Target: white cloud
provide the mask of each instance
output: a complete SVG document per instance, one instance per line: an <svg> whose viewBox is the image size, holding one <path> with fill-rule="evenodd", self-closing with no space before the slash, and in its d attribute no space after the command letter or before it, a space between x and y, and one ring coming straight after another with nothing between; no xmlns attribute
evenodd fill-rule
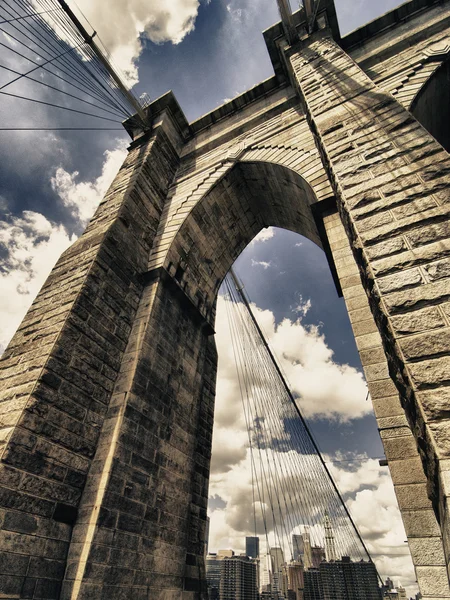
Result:
<svg viewBox="0 0 450 600"><path fill-rule="evenodd" d="M20 323L26 311L31 304L59 256L68 246L76 240L76 236L69 234L64 225L52 222L45 215L32 211L24 211L21 215L0 221L0 247L4 254L0 266L0 282L2 293L0 297L0 354L4 349ZM122 141L114 150L105 152L105 160L101 175L92 182L76 182L77 173L70 174L59 167L52 181L53 188L60 194L63 204L71 210L73 216L83 228L86 225L115 175L126 152Z"/></svg>
<svg viewBox="0 0 450 600"><path fill-rule="evenodd" d="M55 175L51 180L51 185L54 190L60 197L64 205L69 208L73 217L79 222L81 226L85 227L108 188L119 169L126 155L126 150L127 142L123 140L118 140L118 146L113 150L108 150L104 152L105 160L103 166L101 175L93 182L77 182L78 172L69 173L61 167L57 168Z"/></svg>
<svg viewBox="0 0 450 600"><path fill-rule="evenodd" d="M75 239L69 235L63 226L52 223L41 214L26 210L21 217L16 217L6 221L0 221L0 246L6 249L7 253L0 266L0 285L2 292L0 296L0 352L6 346L15 331L28 308L45 280L57 258Z"/></svg>
<svg viewBox="0 0 450 600"><path fill-rule="evenodd" d="M299 247L303 246L303 242L299 242L295 244L295 247Z"/></svg>
<svg viewBox="0 0 450 600"><path fill-rule="evenodd" d="M77 0L77 5L86 16L111 54L112 60L124 74L129 84L135 84L138 80L136 63L143 49L142 38L146 38L157 44L168 42L179 44L194 28L200 4L198 0L159 0L152 2L145 0L110 0L106 2L87 0ZM76 13L77 9L74 3L69 1Z"/></svg>
<svg viewBox="0 0 450 600"><path fill-rule="evenodd" d="M363 417L372 412L371 404L366 402L367 387L362 374L352 367L334 362L332 349L328 345L318 326L303 325L301 319L294 321L286 318L276 326L273 312L253 306L253 310L288 380L295 395L299 397L299 405L306 417L313 418L322 417L339 420L343 422ZM236 410L231 412L240 412L236 403L240 399L238 383L236 379L235 362L227 318L227 301L221 296L218 303L216 326L220 360L218 385L220 391L226 399L223 407L218 403L218 417L222 419L222 412L226 413L223 418L231 420L226 403L234 404ZM302 310L308 309L307 303Z"/></svg>
<svg viewBox="0 0 450 600"><path fill-rule="evenodd" d="M271 226L272 227L265 228L260 231L253 239L250 243L249 246L251 246L259 242L265 242L274 237L275 233L275 228Z"/></svg>
<svg viewBox="0 0 450 600"><path fill-rule="evenodd" d="M310 299L304 301L302 295L299 295L299 301L297 305L293 307L291 307L291 310L299 315L299 317L304 317L308 313L310 309L312 304Z"/></svg>
<svg viewBox="0 0 450 600"><path fill-rule="evenodd" d="M263 261L257 261L253 259L251 261L251 265L252 267L259 266L261 267L265 270L272 266L272 262L270 260L269 262Z"/></svg>

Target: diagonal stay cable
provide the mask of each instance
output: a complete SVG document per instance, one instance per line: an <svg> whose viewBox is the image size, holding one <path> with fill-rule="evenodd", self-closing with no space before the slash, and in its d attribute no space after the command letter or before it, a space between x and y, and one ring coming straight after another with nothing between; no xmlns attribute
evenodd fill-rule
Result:
<svg viewBox="0 0 450 600"><path fill-rule="evenodd" d="M16 21L27 19L33 17L33 15L24 15L22 16L13 18L0 21L0 25L10 23ZM45 11L38 13L34 13L38 16L50 13L51 12L55 12L62 9L58 8L57 9L53 9Z"/></svg>
<svg viewBox="0 0 450 600"><path fill-rule="evenodd" d="M61 109L67 111L84 115L92 117L113 122L120 122L120 121L106 117L71 108L60 105L58 105L48 102L30 98L22 96L17 94L13 94L8 92L0 91L0 94L26 101L39 104Z"/></svg>
<svg viewBox="0 0 450 600"><path fill-rule="evenodd" d="M67 96L76 100L104 111L108 113L122 118L122 114L116 111L111 110L103 107L82 98L71 93L51 85L39 79L35 79L27 74L23 74L11 68L4 65L0 64L0 69L2 69L13 73L18 74L27 79L57 92Z"/></svg>
<svg viewBox="0 0 450 600"><path fill-rule="evenodd" d="M342 504L346 513L347 517L350 521L358 538L368 557L371 561L370 555L358 529L346 506L344 501L339 491L323 458L308 426L296 403L291 391L265 338L257 321L253 314L247 298L233 270L231 268L231 275L239 295L250 315L254 323L260 337L270 357L287 393L290 398L299 418L308 435L317 455L322 463L323 468L333 487L337 496Z"/></svg>
<svg viewBox="0 0 450 600"><path fill-rule="evenodd" d="M49 59L42 64L40 64L32 69L25 73L21 73L19 76L0 87L0 91L22 79L28 77L32 73L46 65L52 63L59 58L76 50L84 44L84 42L78 46L69 49L63 53L51 59Z"/></svg>
<svg viewBox="0 0 450 600"><path fill-rule="evenodd" d="M53 57L57 49L52 45L52 41L56 43L57 47L61 49L66 49L69 45L59 38L54 30L41 18L37 18L35 24L29 23L21 23L21 28L13 25L14 30L20 35L40 49L44 53ZM75 66L72 66L67 56L60 57L57 61L60 69L66 75L90 90L95 93L94 79L89 71L87 75L83 70L87 70L78 53L72 55L72 60L76 62ZM103 84L101 84L101 90L97 90L96 94L101 101L111 104L112 100L117 105L112 90ZM85 89L80 88L51 70L44 67L42 68L52 75L72 85L81 91L88 93ZM24 41L8 31L1 28L0 29L14 40L29 49L29 46ZM67 29L68 38L75 44L81 42L81 36L76 37ZM48 58L34 49L35 55L44 60ZM36 65L40 64L19 53L18 54ZM29 6L23 2L23 0L18 1L25 5L24 10L29 10ZM126 115L130 116L130 111L125 110ZM47 34L43 37L42 29ZM30 13L31 17L36 14ZM60 22L59 14L57 18ZM38 25L38 29L33 25ZM121 110L125 109L122 105Z"/></svg>
<svg viewBox="0 0 450 600"><path fill-rule="evenodd" d="M21 24L23 29L14 28L27 39L33 41L43 52L52 56L57 52L57 48L64 49L68 47L67 43L63 41L49 25L46 21L41 18L36 18L34 23ZM67 75L85 87L94 92L95 88L93 78L86 75L84 63L77 53L70 56L75 65L68 60L68 57L62 57L57 60L62 71ZM107 103L111 104L113 97L112 91L105 88L96 92L100 99ZM73 45L77 45L82 40L81 36L76 36L74 32L67 28L66 29L67 36ZM57 15L55 20L54 15L49 15L53 21L61 23L61 27L65 27L64 20L65 16L63 12L61 16ZM29 10L29 5L23 0L16 0L24 6L23 10ZM37 1L41 7L53 6L55 5L44 5L38 0ZM47 57L40 55L40 58L44 59ZM46 70L56 76L52 71L45 69ZM129 117L129 111L124 111ZM56 44L56 48L52 43ZM19 41L23 44L22 40Z"/></svg>

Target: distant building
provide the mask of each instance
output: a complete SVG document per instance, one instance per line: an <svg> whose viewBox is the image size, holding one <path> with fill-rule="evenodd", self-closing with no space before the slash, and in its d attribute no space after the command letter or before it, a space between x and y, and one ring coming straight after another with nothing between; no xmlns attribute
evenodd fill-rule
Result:
<svg viewBox="0 0 450 600"><path fill-rule="evenodd" d="M272 561L272 574L271 589L272 593L278 593L279 595L283 593L284 581L283 574L284 555L282 549L278 547L274 547L270 549L270 554ZM278 596L274 595L275 599Z"/></svg>
<svg viewBox="0 0 450 600"><path fill-rule="evenodd" d="M220 589L219 600L258 600L257 575L257 567L256 562L245 556L233 556L231 557L224 557L220 564Z"/></svg>
<svg viewBox="0 0 450 600"><path fill-rule="evenodd" d="M303 561L305 569L309 569L313 567L312 556L312 551L309 531L306 531L302 534L303 540L304 551L303 556Z"/></svg>
<svg viewBox="0 0 450 600"><path fill-rule="evenodd" d="M334 533L332 525L331 520L328 514L325 514L324 522L325 538L325 549L326 559L328 562L338 560L338 556L336 548L335 543Z"/></svg>
<svg viewBox="0 0 450 600"><path fill-rule="evenodd" d="M231 550L219 550L219 553L211 553L206 556L206 576L209 596L209 600L219 600L220 596L221 563L225 557L232 557L235 553Z"/></svg>
<svg viewBox="0 0 450 600"><path fill-rule="evenodd" d="M324 600L322 586L321 577L320 573L318 569L311 568L304 571L304 600Z"/></svg>
<svg viewBox="0 0 450 600"><path fill-rule="evenodd" d="M256 559L259 558L259 537L246 537L246 555L250 558Z"/></svg>
<svg viewBox="0 0 450 600"><path fill-rule="evenodd" d="M303 536L299 534L293 534L292 536L293 556L293 560L297 562L303 562L304 546Z"/></svg>
<svg viewBox="0 0 450 600"><path fill-rule="evenodd" d="M376 569L373 563L364 561L354 562L348 557L343 557L342 560L331 562L322 562L319 569L323 593L323 600L381 600L381 591L378 585L378 579Z"/></svg>
<svg viewBox="0 0 450 600"><path fill-rule="evenodd" d="M287 566L288 576L288 600L304 600L304 568L302 562L298 561L293 561Z"/></svg>
<svg viewBox="0 0 450 600"><path fill-rule="evenodd" d="M272 557L266 553L262 558L260 565L260 593L271 593L272 575Z"/></svg>

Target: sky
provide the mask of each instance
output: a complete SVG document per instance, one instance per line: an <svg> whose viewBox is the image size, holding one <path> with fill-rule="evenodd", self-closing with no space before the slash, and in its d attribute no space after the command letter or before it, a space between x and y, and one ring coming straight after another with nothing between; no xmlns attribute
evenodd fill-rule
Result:
<svg viewBox="0 0 450 600"><path fill-rule="evenodd" d="M383 576L391 576L415 594L414 575L388 470L379 466L382 449L343 300L338 298L323 252L310 241L291 232L270 228L253 241L238 259L236 267L272 347L278 350L277 354L318 443ZM273 74L261 32L279 20L275 0L167 0L163 3L144 0L77 0L77 5L89 19L137 96L145 92L153 100L171 88L190 122ZM124 158L129 139L118 122L113 131L0 131L0 273L2 293L0 297L0 351L5 347L59 255L80 235ZM220 299L216 328L219 353L219 371L210 491L210 551L225 548L244 551L245 536L253 533L248 527L248 504L242 501L250 483L249 457L226 316L224 297ZM4 96L0 97L0 127L55 127L99 125L97 120ZM394 0L335 0L342 34L347 33L402 3ZM29 81L20 81L14 91L46 100L45 91ZM19 69L30 67L26 61L1 49L0 64ZM11 80L11 73L0 69L0 86ZM284 348L290 347L289 357L285 358Z"/></svg>

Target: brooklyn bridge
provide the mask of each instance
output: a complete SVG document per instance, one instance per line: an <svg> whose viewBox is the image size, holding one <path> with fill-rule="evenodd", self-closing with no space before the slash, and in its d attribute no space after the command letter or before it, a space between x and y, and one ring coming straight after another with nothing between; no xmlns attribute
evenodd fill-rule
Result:
<svg viewBox="0 0 450 600"><path fill-rule="evenodd" d="M85 131L125 130L129 137L126 158L81 236L71 238L1 357L0 395L0 598L55 600L214 600L327 600L407 597L405 590L381 579L368 535L360 528L306 414L315 412L294 389L283 369L286 348L277 356L233 266L246 247L271 227L296 233L319 248L327 260L327 275L344 301L366 383L384 451L382 465L389 468L421 596L429 600L450 598L450 461L450 235L448 214L450 162L450 0L411 0L346 35L341 34L334 0L307 0L294 12L287 0L277 0L280 20L263 33L274 75L194 121L188 121L173 91L154 99L133 93L96 31L73 1L55 0L5 0L0 3L0 103L10 103L1 115L32 117L43 108L86 121ZM208 504L218 356L215 338L217 303L226 305L245 440L242 445L248 464L248 545L242 557L228 549L208 553ZM50 122L22 127L10 121L2 132L82 130L81 126L56 127ZM24 173L28 154L39 152L39 143L23 149ZM0 190L0 206L9 193L6 174ZM320 339L318 332L309 326L307 340ZM305 316L310 307L303 305L296 311ZM30 93L45 87L45 97Z"/></svg>

